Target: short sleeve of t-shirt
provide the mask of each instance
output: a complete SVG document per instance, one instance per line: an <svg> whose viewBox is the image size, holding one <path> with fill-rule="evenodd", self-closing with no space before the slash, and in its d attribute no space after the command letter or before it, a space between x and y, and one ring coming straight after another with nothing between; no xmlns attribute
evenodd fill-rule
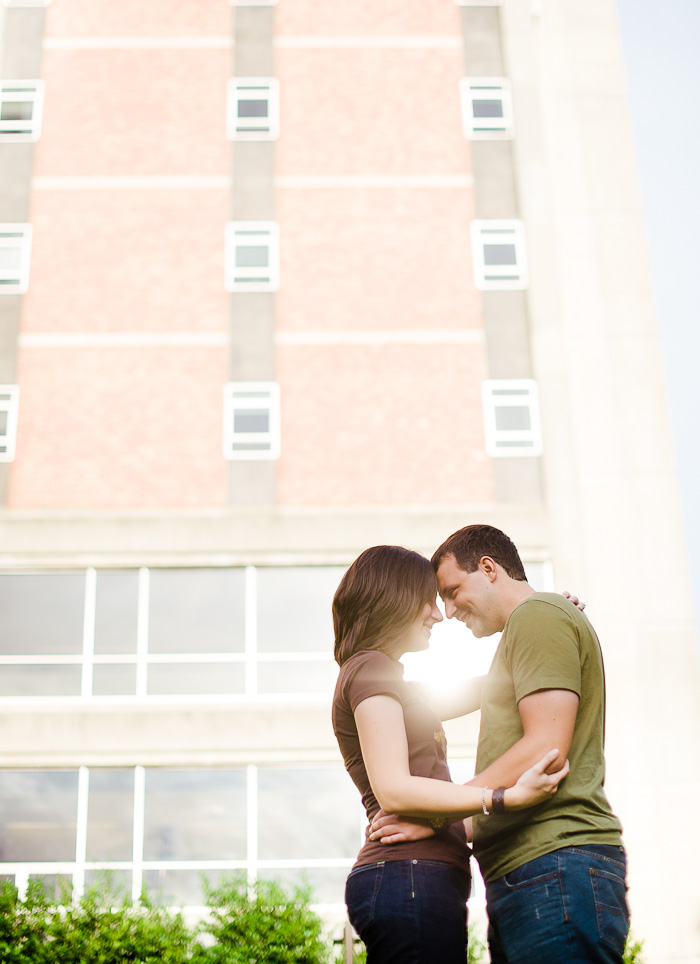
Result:
<svg viewBox="0 0 700 964"><path fill-rule="evenodd" d="M512 613L508 630L507 655L510 663L516 702L528 695L541 689L567 689L581 696L581 664L579 652L579 637L573 619L562 608L543 599L531 598Z"/></svg>
<svg viewBox="0 0 700 964"><path fill-rule="evenodd" d="M342 686L342 695L354 713L358 704L364 700L377 695L389 695L401 703L401 678L393 661L383 653L376 651L368 651L359 654L352 659L352 664L348 666Z"/></svg>

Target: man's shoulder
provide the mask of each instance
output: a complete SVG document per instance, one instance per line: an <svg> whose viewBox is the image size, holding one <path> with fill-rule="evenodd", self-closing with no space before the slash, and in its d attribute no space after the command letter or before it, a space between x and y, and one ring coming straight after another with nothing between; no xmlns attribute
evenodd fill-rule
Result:
<svg viewBox="0 0 700 964"><path fill-rule="evenodd" d="M562 595L551 592L535 592L516 607L507 621L515 626L527 623L532 620L539 622L543 620L550 621L572 620L576 621L578 615L582 615L578 609Z"/></svg>

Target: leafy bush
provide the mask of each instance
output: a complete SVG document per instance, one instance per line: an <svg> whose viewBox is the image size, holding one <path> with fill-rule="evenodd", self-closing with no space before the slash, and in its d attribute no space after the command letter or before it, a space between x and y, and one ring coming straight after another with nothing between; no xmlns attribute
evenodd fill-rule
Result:
<svg viewBox="0 0 700 964"><path fill-rule="evenodd" d="M322 921L309 907L310 893L308 888L296 888L288 895L277 882L258 881L250 890L243 876L227 878L215 888L206 887L207 903L211 910L211 919L201 926L201 931L215 942L203 951L198 959L207 964L324 964L328 959L328 949L321 937Z"/></svg>
<svg viewBox="0 0 700 964"><path fill-rule="evenodd" d="M279 884L260 882L249 890L243 877L231 877L213 889L207 887L210 919L190 929L180 914L150 904L146 895L137 903L117 894L104 883L88 890L80 900L73 903L69 890L61 897L61 907L49 899L40 880L30 881L26 898L20 901L16 887L6 881L0 890L0 961L4 964L204 964L327 964L328 950L321 938L322 922L309 908L310 891L296 888L289 896Z"/></svg>

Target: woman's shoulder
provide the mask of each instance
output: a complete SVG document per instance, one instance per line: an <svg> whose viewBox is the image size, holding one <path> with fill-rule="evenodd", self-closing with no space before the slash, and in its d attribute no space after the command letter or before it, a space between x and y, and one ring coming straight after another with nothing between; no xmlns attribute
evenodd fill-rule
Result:
<svg viewBox="0 0 700 964"><path fill-rule="evenodd" d="M356 683L370 681L390 681L395 684L403 680L403 670L400 664L383 652L376 650L363 650L354 654L341 666L338 680L339 688L344 690Z"/></svg>

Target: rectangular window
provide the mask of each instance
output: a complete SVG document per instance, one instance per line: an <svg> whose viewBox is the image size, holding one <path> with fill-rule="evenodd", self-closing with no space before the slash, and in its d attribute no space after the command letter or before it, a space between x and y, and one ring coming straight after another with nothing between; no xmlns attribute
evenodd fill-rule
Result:
<svg viewBox="0 0 700 964"><path fill-rule="evenodd" d="M224 458L231 460L268 460L278 458L280 453L280 401L279 384L272 382L243 382L226 384L224 392L224 427L223 450Z"/></svg>
<svg viewBox="0 0 700 964"><path fill-rule="evenodd" d="M19 393L18 385L0 385L0 462L9 462L13 461L15 454L17 428Z"/></svg>
<svg viewBox="0 0 700 964"><path fill-rule="evenodd" d="M227 223L225 241L225 287L228 292L267 292L279 290L279 229L276 222L235 221Z"/></svg>
<svg viewBox="0 0 700 964"><path fill-rule="evenodd" d="M465 136L469 139L502 139L511 138L514 133L511 90L508 78L463 78L460 82L460 88L463 128Z"/></svg>
<svg viewBox="0 0 700 964"><path fill-rule="evenodd" d="M42 117L44 85L42 80L5 80L0 83L0 142L21 142L38 140L40 134Z"/></svg>
<svg viewBox="0 0 700 964"><path fill-rule="evenodd" d="M28 224L18 224L6 223L0 225L0 293L11 294L17 294L25 292L28 286L31 247L32 227Z"/></svg>
<svg viewBox="0 0 700 964"><path fill-rule="evenodd" d="M274 140L278 137L279 127L279 85L276 78L250 78L229 78L227 92L227 135L230 140Z"/></svg>
<svg viewBox="0 0 700 964"><path fill-rule="evenodd" d="M514 380L488 380L483 383L483 404L487 454L492 457L539 456L542 452L542 443L537 385L533 379Z"/></svg>
<svg viewBox="0 0 700 964"><path fill-rule="evenodd" d="M528 279L524 230L522 222L515 220L474 220L471 225L472 250L476 288L483 290L496 290L523 289L527 287Z"/></svg>

